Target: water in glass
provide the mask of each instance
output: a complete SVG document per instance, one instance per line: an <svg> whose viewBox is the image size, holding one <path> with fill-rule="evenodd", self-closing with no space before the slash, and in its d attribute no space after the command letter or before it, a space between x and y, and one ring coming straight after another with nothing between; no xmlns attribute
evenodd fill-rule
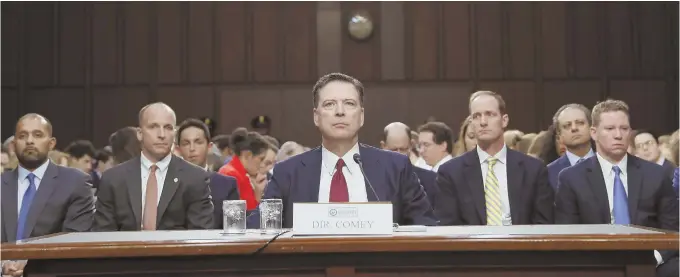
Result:
<svg viewBox="0 0 680 277"><path fill-rule="evenodd" d="M277 233L281 231L282 227L282 210L283 208L281 199L263 199L260 205L260 228L263 233Z"/></svg>
<svg viewBox="0 0 680 277"><path fill-rule="evenodd" d="M223 203L223 232L226 234L245 234L246 230L246 200L224 200Z"/></svg>

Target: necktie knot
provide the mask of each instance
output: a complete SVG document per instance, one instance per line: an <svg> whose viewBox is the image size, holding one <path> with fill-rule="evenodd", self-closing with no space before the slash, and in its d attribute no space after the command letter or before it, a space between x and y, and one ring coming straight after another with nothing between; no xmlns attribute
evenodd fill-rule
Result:
<svg viewBox="0 0 680 277"><path fill-rule="evenodd" d="M581 158L577 160L576 164L578 164L584 161L584 158Z"/></svg>
<svg viewBox="0 0 680 277"><path fill-rule="evenodd" d="M151 174L155 173L158 168L159 167L155 164L152 164L150 167L150 173L153 173Z"/></svg>
<svg viewBox="0 0 680 277"><path fill-rule="evenodd" d="M32 173L29 173L26 178L28 179L29 183L30 186L34 186L35 185L35 181L36 175Z"/></svg>
<svg viewBox="0 0 680 277"><path fill-rule="evenodd" d="M617 166L613 166L612 169L618 176L621 172L621 169Z"/></svg>
<svg viewBox="0 0 680 277"><path fill-rule="evenodd" d="M489 165L490 168L493 168L498 161L498 159L494 157L491 157L487 159L487 161Z"/></svg>
<svg viewBox="0 0 680 277"><path fill-rule="evenodd" d="M335 170L341 171L342 169L345 165L345 163L343 159L339 159L336 164L335 168L337 169Z"/></svg>

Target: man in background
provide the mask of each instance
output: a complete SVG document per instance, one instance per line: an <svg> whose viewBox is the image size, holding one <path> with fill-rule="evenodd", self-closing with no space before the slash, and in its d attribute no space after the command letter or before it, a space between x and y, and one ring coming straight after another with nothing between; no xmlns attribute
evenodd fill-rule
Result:
<svg viewBox="0 0 680 277"><path fill-rule="evenodd" d="M452 158L451 154L453 149L453 139L452 141L453 134L450 128L445 124L441 122L428 122L418 128L418 140L420 152L420 156L425 160L427 166L431 167L431 170L436 173L441 165L448 161Z"/></svg>
<svg viewBox="0 0 680 277"><path fill-rule="evenodd" d="M591 125L590 110L586 107L580 104L568 104L561 107L556 113L553 118L553 123L554 129L559 140L563 142L566 148L565 154L547 166L550 183L554 190L557 191L557 182L558 174L564 169L574 165L594 156L591 144L591 140L589 132Z"/></svg>
<svg viewBox="0 0 680 277"><path fill-rule="evenodd" d="M636 134L635 134L633 143L635 144L635 155L645 160L656 164L663 167L666 173L669 178L673 178L676 166L672 162L668 161L665 157L661 155L661 151L655 135L651 132L647 130L637 130Z"/></svg>
<svg viewBox="0 0 680 277"><path fill-rule="evenodd" d="M65 151L69 156L69 166L80 170L87 174L91 174L93 167L93 161L95 154L95 149L93 145L90 141L84 140L77 140L68 145L65 149Z"/></svg>

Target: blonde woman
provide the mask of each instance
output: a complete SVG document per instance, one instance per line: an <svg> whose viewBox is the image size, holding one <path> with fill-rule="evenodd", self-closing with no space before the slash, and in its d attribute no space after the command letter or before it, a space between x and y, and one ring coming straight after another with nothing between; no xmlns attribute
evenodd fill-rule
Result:
<svg viewBox="0 0 680 277"><path fill-rule="evenodd" d="M471 120L471 118L469 115L462 123L457 139L454 145L453 156L458 156L464 153L472 150L476 147L477 143L473 130L470 128L468 128Z"/></svg>

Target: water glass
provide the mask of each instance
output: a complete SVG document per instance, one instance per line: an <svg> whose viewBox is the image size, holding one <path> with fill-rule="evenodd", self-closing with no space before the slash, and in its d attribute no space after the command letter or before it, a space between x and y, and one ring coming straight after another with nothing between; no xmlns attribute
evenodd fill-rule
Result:
<svg viewBox="0 0 680 277"><path fill-rule="evenodd" d="M246 234L246 200L224 200L223 203L223 234Z"/></svg>
<svg viewBox="0 0 680 277"><path fill-rule="evenodd" d="M281 231L282 227L282 215L283 205L281 199L263 199L261 202L259 207L260 211L260 228L263 233L277 233Z"/></svg>

